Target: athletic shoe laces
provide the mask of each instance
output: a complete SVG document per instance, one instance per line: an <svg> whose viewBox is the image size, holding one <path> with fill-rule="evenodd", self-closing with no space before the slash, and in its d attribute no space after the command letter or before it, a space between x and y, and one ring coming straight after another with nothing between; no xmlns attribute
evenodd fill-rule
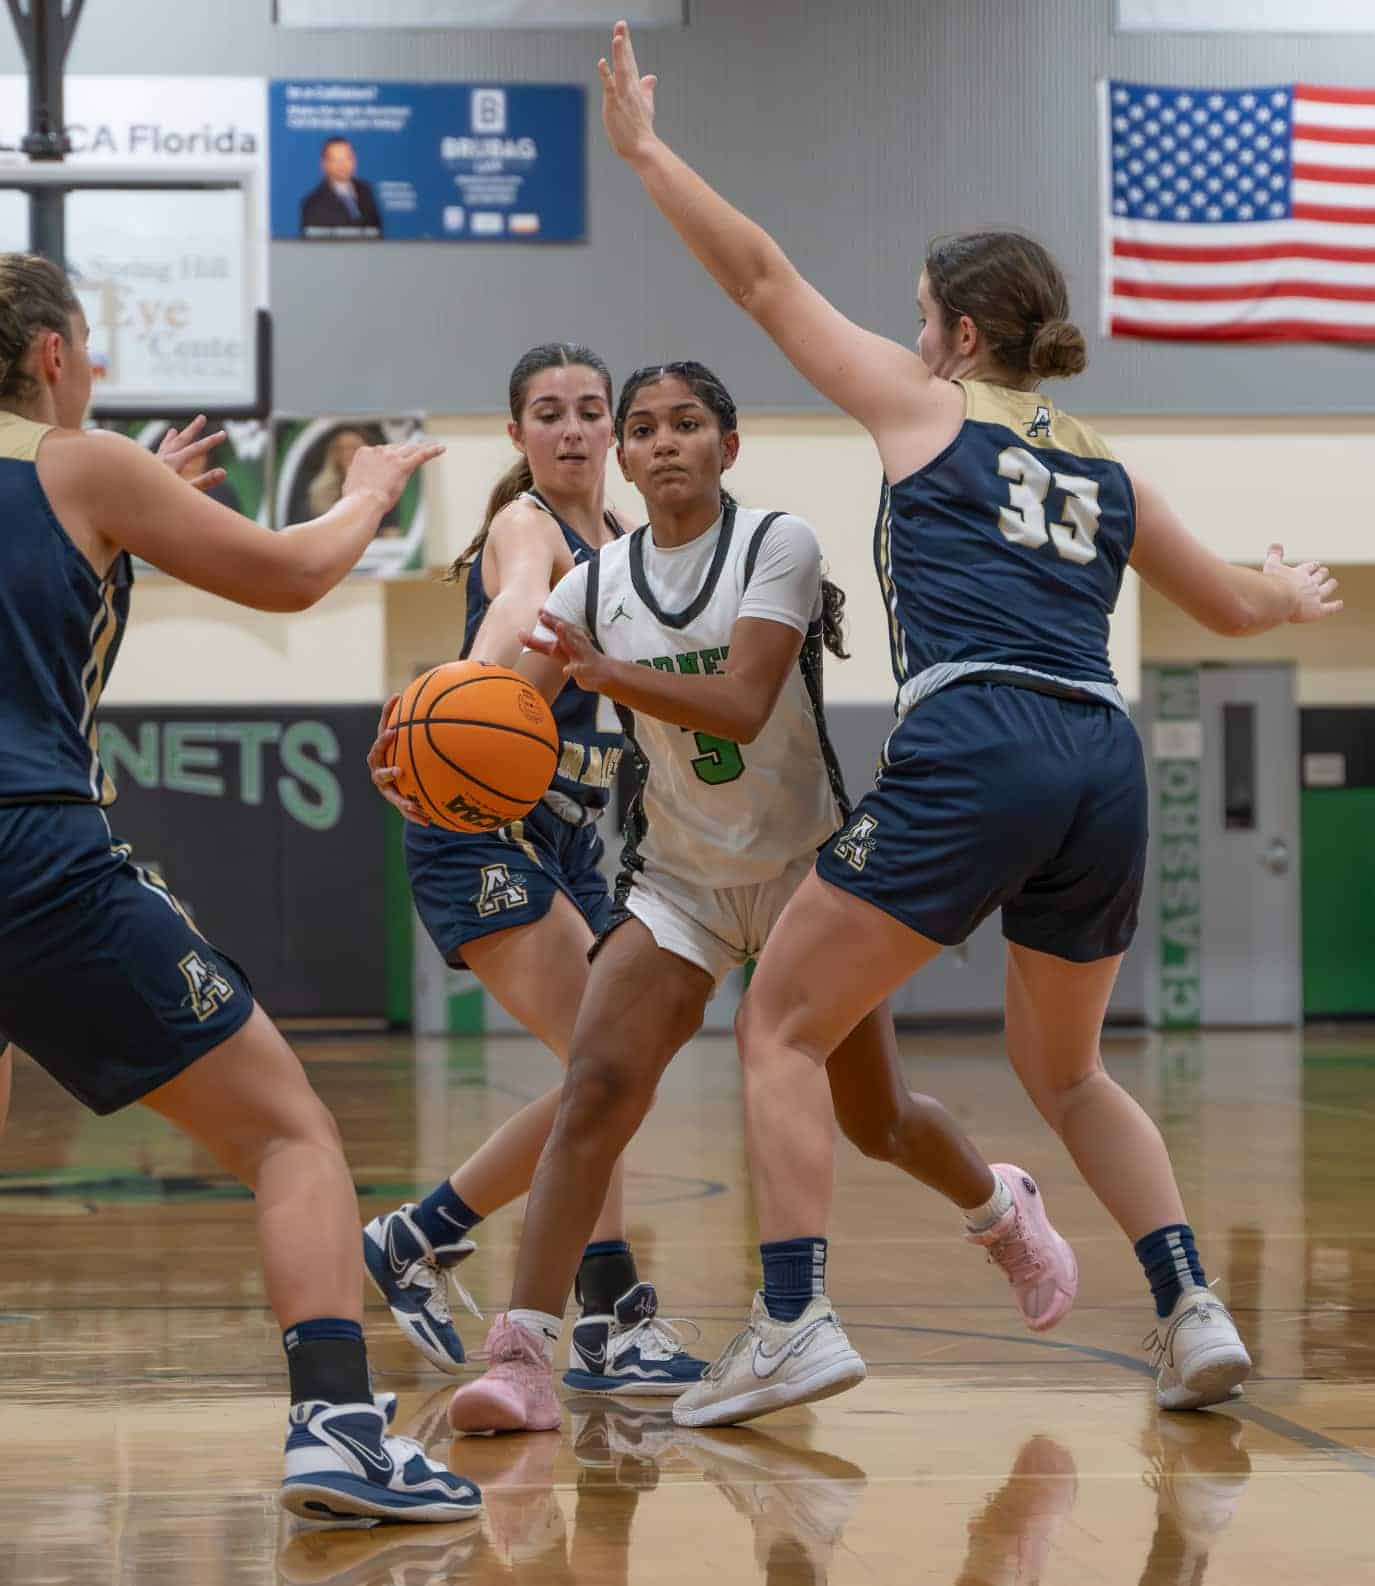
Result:
<svg viewBox="0 0 1375 1586"><path fill-rule="evenodd" d="M701 1329L691 1319L674 1317L670 1318L655 1315L638 1322L619 1337L617 1353L633 1347L637 1348L643 1360L665 1361L686 1353L685 1341L677 1329L680 1325L694 1328L694 1343L702 1338Z"/></svg>
<svg viewBox="0 0 1375 1586"><path fill-rule="evenodd" d="M731 1361L751 1340L762 1336L754 1318L732 1338L716 1361L710 1366L705 1374L707 1380L718 1381L724 1376Z"/></svg>
<svg viewBox="0 0 1375 1586"><path fill-rule="evenodd" d="M426 1261L416 1262L404 1281L431 1291L425 1306L436 1319L445 1324L452 1324L453 1313L448 1291L451 1286L466 1309L478 1320L485 1320L470 1292L456 1279L451 1269L441 1269Z"/></svg>
<svg viewBox="0 0 1375 1586"><path fill-rule="evenodd" d="M1044 1265L1019 1212L1014 1217L1012 1226L1007 1233L988 1248L988 1261L1002 1268L1013 1283L1030 1281L1042 1271Z"/></svg>

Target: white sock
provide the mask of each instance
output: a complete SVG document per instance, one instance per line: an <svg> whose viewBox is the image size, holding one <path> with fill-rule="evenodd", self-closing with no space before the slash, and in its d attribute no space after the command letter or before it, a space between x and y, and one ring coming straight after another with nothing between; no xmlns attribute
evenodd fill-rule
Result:
<svg viewBox="0 0 1375 1586"><path fill-rule="evenodd" d="M1012 1207L1013 1203L1010 1191L1001 1176L995 1172L993 1176L995 1183L994 1192L987 1201L978 1206L963 1210L963 1215L970 1232L981 1232L990 1227Z"/></svg>
<svg viewBox="0 0 1375 1586"><path fill-rule="evenodd" d="M540 1342L547 1361L552 1366L554 1356L554 1348L562 1329L562 1318L533 1309L512 1309L507 1312L508 1320L523 1327Z"/></svg>

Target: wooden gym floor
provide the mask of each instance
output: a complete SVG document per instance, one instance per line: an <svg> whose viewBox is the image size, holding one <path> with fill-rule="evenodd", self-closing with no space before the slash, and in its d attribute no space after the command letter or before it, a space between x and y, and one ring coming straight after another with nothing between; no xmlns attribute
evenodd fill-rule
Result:
<svg viewBox="0 0 1375 1586"><path fill-rule="evenodd" d="M1038 1174L1057 1224L1076 1243L1083 1277L1077 1310L1053 1336L1033 1340L943 1202L844 1149L833 1237L832 1292L873 1373L856 1393L731 1432L678 1433L662 1406L575 1400L561 1435L448 1441L445 1379L421 1369L373 1299L367 1326L380 1385L400 1392L399 1424L486 1488L486 1515L464 1527L296 1531L274 1509L286 1401L277 1334L263 1305L249 1205L203 1156L141 1110L92 1120L25 1059L18 1064L11 1126L0 1145L0 1575L3 1585L410 1586L469 1581L731 1586L742 1582L970 1586L1258 1586L1375 1580L1375 1029L1175 1037L1112 1036L1107 1059L1164 1126L1208 1264L1257 1355L1258 1374L1242 1404L1209 1415L1157 1415L1138 1342L1152 1324L1133 1257L1014 1085L994 1035L924 1034L904 1038L911 1080L953 1106L992 1160L1013 1159ZM630 1162L631 1227L642 1272L658 1281L667 1312L697 1318L713 1354L741 1321L757 1274L733 1047L703 1038L677 1060ZM341 1122L367 1217L430 1185L513 1108L552 1080L549 1062L530 1041L368 1037L303 1043L313 1079ZM520 1219L515 1210L491 1219L463 1275L486 1311L505 1302Z"/></svg>

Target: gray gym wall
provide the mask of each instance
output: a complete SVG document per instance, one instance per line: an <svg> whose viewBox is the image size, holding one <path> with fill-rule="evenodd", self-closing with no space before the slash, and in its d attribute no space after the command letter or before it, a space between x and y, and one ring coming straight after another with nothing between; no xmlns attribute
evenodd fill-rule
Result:
<svg viewBox="0 0 1375 1586"><path fill-rule="evenodd" d="M806 274L853 317L901 340L914 335L914 278L929 233L992 224L1031 228L1057 253L1069 275L1075 314L1092 339L1090 371L1074 386L1075 405L1093 412L1355 411L1370 406L1370 354L1349 348L1168 346L1097 339L1098 183L1095 80L1106 75L1214 85L1302 80L1375 87L1375 37L1114 35L1113 0L693 0L690 29L642 34L643 66L660 74L661 125L670 142L777 235ZM581 246L274 244L272 255L279 407L303 412L343 408L486 412L500 408L510 363L535 340L576 337L600 348L619 373L653 358L695 356L716 366L745 406L800 410L821 404L758 333L748 329L678 246L633 179L605 147L597 114L595 62L607 43L603 32L307 32L274 29L268 0L88 0L69 64L74 73L304 75L488 81L581 81L589 87L589 241ZM0 17L0 70L22 69L8 17Z"/></svg>

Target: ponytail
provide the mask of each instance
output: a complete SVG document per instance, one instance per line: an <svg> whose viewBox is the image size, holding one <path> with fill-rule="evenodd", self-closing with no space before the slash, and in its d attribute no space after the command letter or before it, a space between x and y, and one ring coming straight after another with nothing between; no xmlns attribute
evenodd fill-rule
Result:
<svg viewBox="0 0 1375 1586"><path fill-rule="evenodd" d="M447 570L443 581L456 583L463 580L466 568L480 558L486 543L492 523L498 514L522 495L533 489L534 479L528 459L522 454L513 465L499 479L491 491L480 530Z"/></svg>

